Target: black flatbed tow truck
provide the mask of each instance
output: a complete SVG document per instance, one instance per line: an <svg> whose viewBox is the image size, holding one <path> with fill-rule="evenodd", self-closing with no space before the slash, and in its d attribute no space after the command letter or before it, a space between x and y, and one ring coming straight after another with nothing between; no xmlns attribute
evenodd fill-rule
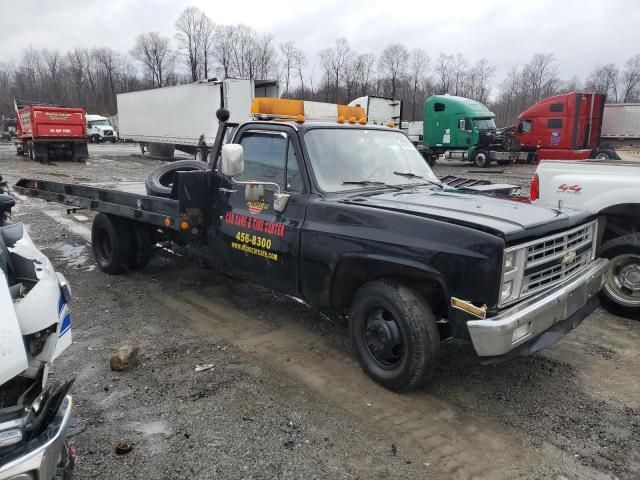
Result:
<svg viewBox="0 0 640 480"><path fill-rule="evenodd" d="M156 242L168 240L187 246L193 256L230 275L249 279L316 305L347 313L353 350L365 372L385 387L401 392L422 385L435 373L442 340L452 337L470 340L483 363L494 363L529 354L554 343L595 309L608 261L595 258L597 222L591 214L566 208L560 210L477 194L441 183L405 135L391 128L345 123L317 123L286 119L253 120L239 125L227 123L228 111L218 111L219 126L210 165L205 170L176 172L169 197L147 195L143 184L78 185L22 178L14 188L21 193L78 209L97 210L92 227L92 246L98 266L107 273L118 274L144 266ZM233 127L230 142L222 141Z"/></svg>

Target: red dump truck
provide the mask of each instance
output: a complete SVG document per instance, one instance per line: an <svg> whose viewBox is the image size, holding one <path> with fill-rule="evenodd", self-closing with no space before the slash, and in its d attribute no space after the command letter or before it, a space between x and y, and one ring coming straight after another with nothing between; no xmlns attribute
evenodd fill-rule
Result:
<svg viewBox="0 0 640 480"><path fill-rule="evenodd" d="M64 158L76 161L82 161L88 157L86 126L86 114L84 109L15 100L15 106L17 117L17 135L14 141L18 155L27 154L31 159L46 163L52 158L60 159Z"/></svg>

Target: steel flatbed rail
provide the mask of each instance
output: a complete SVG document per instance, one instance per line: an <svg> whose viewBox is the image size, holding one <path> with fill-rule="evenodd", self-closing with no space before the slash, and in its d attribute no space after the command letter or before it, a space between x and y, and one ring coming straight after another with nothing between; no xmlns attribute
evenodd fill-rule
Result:
<svg viewBox="0 0 640 480"><path fill-rule="evenodd" d="M140 221L160 227L180 231L185 229L183 221L187 221L189 228L201 224L201 220L197 217L180 212L180 201L173 199L146 195L144 183L133 182L102 184L70 184L44 180L22 179L17 182L14 188L22 195L40 198L44 200L63 204L76 209L88 209Z"/></svg>

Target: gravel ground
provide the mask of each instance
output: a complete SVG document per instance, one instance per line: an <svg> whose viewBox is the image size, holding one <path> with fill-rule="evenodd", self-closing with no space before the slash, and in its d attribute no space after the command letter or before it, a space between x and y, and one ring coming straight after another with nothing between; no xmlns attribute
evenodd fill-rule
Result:
<svg viewBox="0 0 640 480"><path fill-rule="evenodd" d="M161 250L144 270L114 278L95 269L88 239L91 214L67 216L61 206L19 197L13 220L26 223L33 238L70 281L74 290L74 344L54 365L53 378L77 377L72 393L76 402L69 440L79 446L75 478L308 479L472 478L631 479L640 478L640 323L616 317L599 310L554 347L532 357L496 366L480 366L469 345L456 342L444 344L442 363L434 380L423 390L405 395L392 394L372 383L359 369L349 349L345 324L292 298L195 268L185 257ZM60 163L44 166L15 156L11 145L0 144L0 172L12 184L21 176L71 182L142 180L159 162L141 157L135 145L90 145L91 159L85 164ZM497 167L502 173L479 173L468 165L453 162L436 165L436 174L481 178L528 187L534 166ZM128 342L140 346L141 366L120 374L109 369L109 359L115 349ZM116 456L113 447L122 440L135 443L128 455ZM213 363L213 369L196 373L194 364Z"/></svg>

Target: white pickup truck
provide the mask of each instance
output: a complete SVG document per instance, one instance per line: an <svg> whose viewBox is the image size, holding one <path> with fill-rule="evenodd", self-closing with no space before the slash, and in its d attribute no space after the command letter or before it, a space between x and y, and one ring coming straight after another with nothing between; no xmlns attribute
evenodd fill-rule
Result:
<svg viewBox="0 0 640 480"><path fill-rule="evenodd" d="M586 161L541 161L532 181L530 199L535 202L556 205L560 210L564 206L585 209L599 214L598 256L611 259L605 285L600 294L603 305L611 312L625 316L640 319L640 162L588 160Z"/></svg>

